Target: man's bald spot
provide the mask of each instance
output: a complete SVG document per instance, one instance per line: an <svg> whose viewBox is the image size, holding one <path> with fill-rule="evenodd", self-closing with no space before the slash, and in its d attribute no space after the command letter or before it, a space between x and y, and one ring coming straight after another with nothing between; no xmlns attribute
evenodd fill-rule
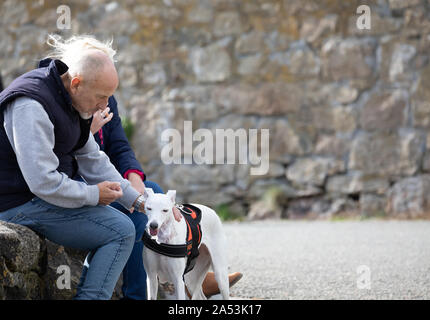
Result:
<svg viewBox="0 0 430 320"><path fill-rule="evenodd" d="M83 80L100 82L100 81L109 86L110 82L116 88L118 80L117 72L115 66L113 62L107 54L102 51L94 49L87 49L83 54L79 62L80 64L80 75L82 76Z"/></svg>

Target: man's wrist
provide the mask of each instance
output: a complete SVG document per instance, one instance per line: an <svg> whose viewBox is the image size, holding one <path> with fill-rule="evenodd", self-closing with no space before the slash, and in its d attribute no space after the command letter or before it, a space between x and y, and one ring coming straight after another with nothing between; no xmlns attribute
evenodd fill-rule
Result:
<svg viewBox="0 0 430 320"><path fill-rule="evenodd" d="M142 179L140 180L144 181L144 176L143 172L140 171L135 169L129 169L131 170L127 170L124 174L123 177L128 180L137 179Z"/></svg>
<svg viewBox="0 0 430 320"><path fill-rule="evenodd" d="M147 198L147 195L143 194L142 194L138 196L138 197L135 201L133 205L133 206L135 210L140 212L144 212L144 204Z"/></svg>

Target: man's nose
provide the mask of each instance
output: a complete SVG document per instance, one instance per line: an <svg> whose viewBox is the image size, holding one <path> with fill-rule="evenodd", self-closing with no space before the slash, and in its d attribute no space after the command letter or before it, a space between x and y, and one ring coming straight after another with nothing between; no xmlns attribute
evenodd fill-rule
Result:
<svg viewBox="0 0 430 320"><path fill-rule="evenodd" d="M98 107L98 109L102 110L101 111L105 110L108 106L108 102L105 104L103 104Z"/></svg>

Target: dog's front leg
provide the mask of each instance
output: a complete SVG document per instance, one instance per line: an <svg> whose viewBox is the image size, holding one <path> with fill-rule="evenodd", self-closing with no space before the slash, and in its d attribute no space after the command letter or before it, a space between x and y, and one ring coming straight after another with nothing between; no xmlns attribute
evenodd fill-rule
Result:
<svg viewBox="0 0 430 320"><path fill-rule="evenodd" d="M157 274L155 273L148 273L149 291L149 295L148 299L151 300L157 300L158 288L158 283Z"/></svg>
<svg viewBox="0 0 430 320"><path fill-rule="evenodd" d="M176 278L176 282L174 283L175 287L176 289L177 287L176 294L176 299L179 300L184 300L186 299L185 294L185 285L183 280L181 274L181 276Z"/></svg>

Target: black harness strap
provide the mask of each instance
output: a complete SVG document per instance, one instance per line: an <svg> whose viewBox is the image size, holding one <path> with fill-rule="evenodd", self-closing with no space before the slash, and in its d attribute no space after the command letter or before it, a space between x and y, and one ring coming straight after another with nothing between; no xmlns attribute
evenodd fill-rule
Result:
<svg viewBox="0 0 430 320"><path fill-rule="evenodd" d="M173 245L161 243L157 243L155 240L151 239L151 236L147 233L146 229L145 231L142 238L144 244L147 248L160 254L175 258L182 258L186 256L187 256L187 244L177 245Z"/></svg>

